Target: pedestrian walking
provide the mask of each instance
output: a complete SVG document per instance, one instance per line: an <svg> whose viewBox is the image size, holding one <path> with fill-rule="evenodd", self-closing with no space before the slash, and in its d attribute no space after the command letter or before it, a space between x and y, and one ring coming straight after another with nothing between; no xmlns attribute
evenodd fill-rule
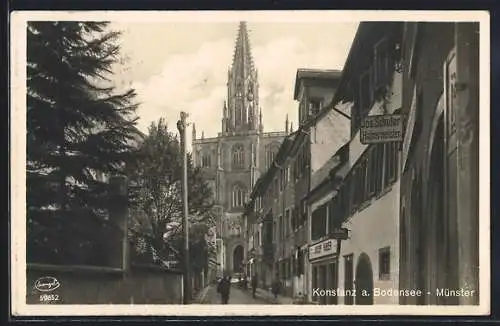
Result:
<svg viewBox="0 0 500 326"><path fill-rule="evenodd" d="M272 285L272 292L274 296L274 299L277 300L281 289L281 283L278 275L276 275L275 279Z"/></svg>
<svg viewBox="0 0 500 326"><path fill-rule="evenodd" d="M256 297L256 292L258 280L258 275L257 273L252 277L251 281L252 293L252 295L255 300Z"/></svg>
<svg viewBox="0 0 500 326"><path fill-rule="evenodd" d="M217 291L220 294L221 298L221 303L224 304L228 304L230 293L230 288L231 284L230 282L230 278L226 276L220 282L218 286Z"/></svg>

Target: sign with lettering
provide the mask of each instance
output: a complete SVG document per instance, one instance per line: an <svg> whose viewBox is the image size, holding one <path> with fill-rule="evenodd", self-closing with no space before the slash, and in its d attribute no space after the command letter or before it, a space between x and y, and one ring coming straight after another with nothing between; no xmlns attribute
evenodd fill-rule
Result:
<svg viewBox="0 0 500 326"><path fill-rule="evenodd" d="M403 116L390 114L388 115L378 115L368 116L361 122L360 137L360 142L364 144L383 143L388 142L403 141Z"/></svg>
<svg viewBox="0 0 500 326"><path fill-rule="evenodd" d="M329 235L332 239L343 240L347 240L348 238L348 234L349 230L346 228L337 228L339 229L334 229Z"/></svg>
<svg viewBox="0 0 500 326"><path fill-rule="evenodd" d="M309 260L313 260L321 258L325 256L332 255L337 253L337 240L335 239L329 239L324 241L323 241L309 247Z"/></svg>

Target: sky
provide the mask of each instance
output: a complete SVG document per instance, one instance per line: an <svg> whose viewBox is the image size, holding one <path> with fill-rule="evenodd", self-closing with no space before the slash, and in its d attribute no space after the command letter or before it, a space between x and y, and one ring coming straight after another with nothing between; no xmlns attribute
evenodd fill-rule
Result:
<svg viewBox="0 0 500 326"><path fill-rule="evenodd" d="M116 67L116 81L120 87L130 87L135 88L140 104L138 111L140 129L146 133L149 123L165 117L170 128L176 131L176 125L181 109L189 113L188 122L195 123L199 138L203 130L205 137L215 137L221 130L222 107L227 94L226 86L228 71L231 64L237 34L238 22L232 22L117 22L110 24L113 29L121 31L121 54L124 59L124 63ZM285 129L285 122L287 113L296 130L298 105L293 98L293 92L297 68L342 69L358 26L358 22L325 23L303 22L294 23L286 22L247 22L254 62L259 74L259 93L265 131L279 131ZM192 132L188 132L189 140Z"/></svg>

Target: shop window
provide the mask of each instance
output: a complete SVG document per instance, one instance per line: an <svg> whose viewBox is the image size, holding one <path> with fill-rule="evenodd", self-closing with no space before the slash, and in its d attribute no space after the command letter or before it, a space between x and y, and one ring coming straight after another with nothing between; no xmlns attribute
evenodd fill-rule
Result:
<svg viewBox="0 0 500 326"><path fill-rule="evenodd" d="M379 280L390 280L390 273L391 275L390 268L390 258L391 260L390 252L390 248L386 247L379 250Z"/></svg>
<svg viewBox="0 0 500 326"><path fill-rule="evenodd" d="M313 266L312 269L312 288L313 290L317 288L318 288L318 268L317 266ZM314 294L319 291L313 291L313 301L317 301L319 299L317 295Z"/></svg>

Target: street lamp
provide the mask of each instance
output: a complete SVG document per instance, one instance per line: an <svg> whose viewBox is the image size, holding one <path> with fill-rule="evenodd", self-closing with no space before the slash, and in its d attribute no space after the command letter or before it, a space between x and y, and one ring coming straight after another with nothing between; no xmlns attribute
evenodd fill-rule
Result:
<svg viewBox="0 0 500 326"><path fill-rule="evenodd" d="M180 119L177 123L177 127L179 131L180 135L182 156L183 156L183 169L182 188L184 212L184 259L183 296L183 304L189 304L191 295L190 280L190 273L189 250L189 230L188 201L188 193L187 170L187 158L186 137L186 133L187 125L186 120L188 115L184 112L180 112Z"/></svg>

